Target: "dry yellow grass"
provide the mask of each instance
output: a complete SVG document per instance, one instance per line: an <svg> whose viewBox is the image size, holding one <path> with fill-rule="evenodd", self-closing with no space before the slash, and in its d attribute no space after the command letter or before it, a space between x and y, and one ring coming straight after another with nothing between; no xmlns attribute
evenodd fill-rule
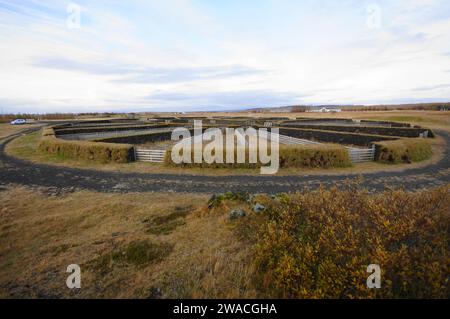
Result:
<svg viewBox="0 0 450 319"><path fill-rule="evenodd" d="M1 139L10 135L17 133L21 131L30 128L38 126L34 124L20 125L11 125L8 123L3 123L1 124L0 125L0 139Z"/></svg>
<svg viewBox="0 0 450 319"><path fill-rule="evenodd" d="M27 188L15 187L0 191L0 297L48 297L69 298L73 297L96 298L197 297L252 297L256 294L250 288L247 261L249 248L235 238L223 215L210 215L202 213L207 201L207 196L190 194L185 195L152 193L142 194L103 194L92 192L78 192L59 197L51 197ZM111 264L108 269L98 261L109 254L125 250L130 243L144 241L168 248L161 261L140 266L124 263ZM169 216L180 209L188 212L169 231L159 234L148 231L149 224L159 217L166 222ZM82 289L77 293L70 291L64 283L68 275L64 272L69 264L80 264L82 272Z"/></svg>
<svg viewBox="0 0 450 319"><path fill-rule="evenodd" d="M208 208L206 195L149 193L137 194L108 194L84 191L53 197L35 189L11 186L0 191L0 298L213 298L322 297L364 298L381 297L441 297L449 294L444 283L448 249L447 243L449 185L413 194L400 191L374 195L350 185L345 189L322 190L275 197L258 196L252 201L263 203L267 209L264 213L253 213L247 197L223 197ZM365 286L367 275L362 267L373 260L381 259L388 280L380 291L368 291ZM71 291L66 286L66 267L70 264L81 265L81 290ZM233 207L247 211L247 217L230 222L227 214ZM318 279L314 272L317 262L334 267ZM371 237L382 238L378 242L364 238L369 232ZM345 271L338 272L342 260L346 261ZM308 253L309 258L298 258L297 252ZM424 276L416 282L415 271ZM289 279L308 276L306 281ZM318 249L310 250L311 245L319 245ZM302 268L314 273L310 277Z"/></svg>

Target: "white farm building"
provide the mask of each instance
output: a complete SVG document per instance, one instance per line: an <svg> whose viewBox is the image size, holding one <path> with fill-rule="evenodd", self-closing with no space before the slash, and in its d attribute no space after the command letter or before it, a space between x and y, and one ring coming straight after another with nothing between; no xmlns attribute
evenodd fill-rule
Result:
<svg viewBox="0 0 450 319"><path fill-rule="evenodd" d="M337 113L342 112L342 109L333 107L321 107L319 108L312 108L306 111L307 112L324 113Z"/></svg>

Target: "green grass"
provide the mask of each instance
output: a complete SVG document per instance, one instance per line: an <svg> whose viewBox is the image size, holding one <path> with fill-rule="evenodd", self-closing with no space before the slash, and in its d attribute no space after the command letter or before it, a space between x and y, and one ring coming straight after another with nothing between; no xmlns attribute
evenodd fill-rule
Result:
<svg viewBox="0 0 450 319"><path fill-rule="evenodd" d="M38 159L46 162L53 163L61 163L70 159L66 156L58 154L54 154L42 153L38 151L38 147L41 136L41 130L36 132L24 135L12 141L8 146L8 152L12 154L17 157L29 160Z"/></svg>
<svg viewBox="0 0 450 319"><path fill-rule="evenodd" d="M185 224L185 219L192 209L192 205L187 207L176 207L174 212L167 215L157 216L153 218L144 220L143 222L146 226L146 232L150 234L159 235L167 235L174 231L177 228Z"/></svg>
<svg viewBox="0 0 450 319"><path fill-rule="evenodd" d="M32 161L44 162L46 163L53 164L74 163L72 164L84 166L92 164L92 162L88 160L84 159L77 159L72 157L67 154L61 153L49 153L39 150L39 144L42 138L42 131L38 131L36 132L24 135L14 140L8 144L7 151L8 153L20 158Z"/></svg>
<svg viewBox="0 0 450 319"><path fill-rule="evenodd" d="M36 153L37 147L39 141L41 136L41 132L40 131L25 135L13 141L9 145L9 149L13 152L18 156L27 158L32 156Z"/></svg>
<svg viewBox="0 0 450 319"><path fill-rule="evenodd" d="M160 262L172 252L173 248L173 244L165 243L160 243L148 240L142 240L136 241L130 243L125 247L114 250L91 261L89 266L101 275L105 275L111 271L117 266L137 266L139 267Z"/></svg>

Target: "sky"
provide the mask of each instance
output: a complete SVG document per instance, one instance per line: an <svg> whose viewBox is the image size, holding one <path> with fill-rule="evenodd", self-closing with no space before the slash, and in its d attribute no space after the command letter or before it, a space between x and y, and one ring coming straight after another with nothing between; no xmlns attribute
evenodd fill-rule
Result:
<svg viewBox="0 0 450 319"><path fill-rule="evenodd" d="M0 0L0 112L5 113L163 111L219 111L291 105L346 104L389 104L450 101L450 1L446 0L226 0L98 0L94 1L32 0Z"/></svg>

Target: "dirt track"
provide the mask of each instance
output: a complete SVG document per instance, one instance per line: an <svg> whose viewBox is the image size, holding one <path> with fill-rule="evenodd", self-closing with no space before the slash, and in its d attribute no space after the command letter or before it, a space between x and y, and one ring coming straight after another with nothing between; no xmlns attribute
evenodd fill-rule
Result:
<svg viewBox="0 0 450 319"><path fill-rule="evenodd" d="M306 187L315 188L322 184L328 186L341 184L349 178L355 178L361 175L305 176L200 176L165 174L118 173L59 167L41 164L35 164L5 155L4 149L7 143L22 134L20 133L8 137L0 142L0 185L16 184L37 187L44 187L52 189L54 194L83 189L104 192L181 192L222 193L228 191L247 191L253 193L272 193L291 192L301 190ZM362 174L364 180L363 184L371 191L380 191L387 187L415 190L450 183L450 133L442 131L437 131L445 140L447 145L443 157L439 162L425 167L409 169L399 172L383 172Z"/></svg>

